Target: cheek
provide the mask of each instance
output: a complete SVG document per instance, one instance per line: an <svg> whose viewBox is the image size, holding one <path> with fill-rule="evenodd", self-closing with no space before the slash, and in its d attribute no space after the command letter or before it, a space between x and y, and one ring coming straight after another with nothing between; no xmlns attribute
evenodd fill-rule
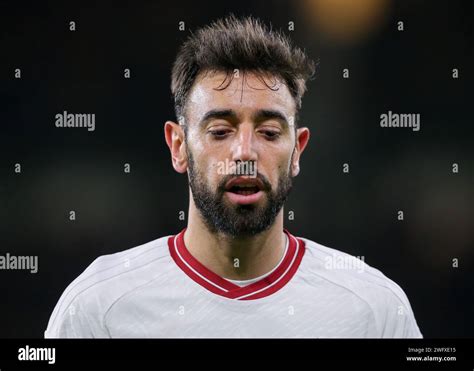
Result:
<svg viewBox="0 0 474 371"><path fill-rule="evenodd" d="M292 150L290 153L290 149L284 148L286 149L281 149L272 153L267 156L268 162L265 166L269 170L265 170L273 183L278 181L279 178L288 174L291 168L291 158Z"/></svg>
<svg viewBox="0 0 474 371"><path fill-rule="evenodd" d="M193 152L194 156L195 166L201 175L202 181L212 188L216 187L219 183L220 180L224 175L219 174L219 161L213 153L209 153L208 151Z"/></svg>
<svg viewBox="0 0 474 371"><path fill-rule="evenodd" d="M194 161L194 166L199 172L203 182L205 182L209 187L214 188L219 184L221 180L226 174L221 174L221 163L225 163L226 158L229 159L229 145L222 142L211 142L208 136L196 129L191 129L188 133L188 142L187 144L192 152Z"/></svg>
<svg viewBox="0 0 474 371"><path fill-rule="evenodd" d="M207 165L207 169L208 181L214 185L218 182L219 178L223 176L222 174L218 174L218 161L217 161L213 159L208 159Z"/></svg>
<svg viewBox="0 0 474 371"><path fill-rule="evenodd" d="M198 132L194 128L190 128L189 130L188 128L187 139L187 145L193 152L196 156L199 154L203 153L203 150L205 145L202 138L201 137Z"/></svg>

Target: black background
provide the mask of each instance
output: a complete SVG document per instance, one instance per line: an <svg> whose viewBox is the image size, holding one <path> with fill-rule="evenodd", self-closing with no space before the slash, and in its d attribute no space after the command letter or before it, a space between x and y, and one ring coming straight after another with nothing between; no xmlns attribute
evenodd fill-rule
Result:
<svg viewBox="0 0 474 371"><path fill-rule="evenodd" d="M0 270L0 337L42 337L50 315L63 290L99 255L117 252L181 230L187 222L178 219L180 210L188 212L187 178L174 172L163 136L163 123L174 116L170 87L170 69L179 45L191 31L229 13L257 16L289 34L320 65L303 101L302 124L311 128L312 137L302 159L300 172L285 211L295 211L295 221L285 220L285 226L294 234L361 257L399 284L407 294L424 337L472 337L474 332L473 131L472 100L473 1L387 1L382 15L359 35L342 19L333 33L321 19L331 24L331 17L311 13L310 1L176 1L74 3L2 3L0 13L0 254L38 255L39 273ZM96 113L96 130L55 128L54 114L66 110L73 113ZM421 113L421 130L379 128L381 112ZM342 68L350 68L350 79L342 79ZM123 163L131 163L131 174L123 173ZM123 69L131 68L131 79L123 78ZM350 164L350 174L342 173L343 162ZM22 79L14 79L14 69L21 68ZM22 174L14 173L14 163L21 163ZM459 79L452 79L452 68L459 68ZM185 21L186 31L178 31L178 21ZM76 32L69 31L69 21L76 21ZM452 173L452 163L459 163L459 174ZM76 211L76 221L69 221L69 210ZM396 30L399 20L404 21L404 32ZM404 221L397 220L397 211L404 211ZM459 268L452 267L452 258L459 259ZM289 22L294 21L295 31L288 31Z"/></svg>

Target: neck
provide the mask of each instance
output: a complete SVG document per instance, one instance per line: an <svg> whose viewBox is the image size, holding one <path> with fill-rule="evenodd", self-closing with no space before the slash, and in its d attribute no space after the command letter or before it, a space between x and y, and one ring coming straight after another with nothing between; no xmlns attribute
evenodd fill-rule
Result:
<svg viewBox="0 0 474 371"><path fill-rule="evenodd" d="M283 255L286 241L283 229L283 208L278 214L272 226L268 229L255 236L231 237L221 233L216 234L209 231L190 196L190 202L188 224L184 237L185 244L189 251L199 262L218 275L225 278L239 280L245 280L258 277L272 270L278 263Z"/></svg>

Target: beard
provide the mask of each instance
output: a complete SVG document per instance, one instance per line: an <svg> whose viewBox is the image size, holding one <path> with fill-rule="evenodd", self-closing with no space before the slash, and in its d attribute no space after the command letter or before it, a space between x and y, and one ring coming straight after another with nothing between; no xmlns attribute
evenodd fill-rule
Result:
<svg viewBox="0 0 474 371"><path fill-rule="evenodd" d="M277 188L273 190L271 185L267 178L258 172L256 177L261 180L264 186L263 192L266 196L263 201L264 204L260 206L256 204L242 205L234 205L228 202L224 199L225 191L225 185L229 180L238 176L231 174L224 177L219 183L216 190L211 189L206 179L195 165L192 155L188 150L188 170L189 182L194 202L201 215L204 222L208 229L212 233L222 233L231 237L254 236L270 228L289 195L292 188L292 178L288 171L281 173L279 177Z"/></svg>

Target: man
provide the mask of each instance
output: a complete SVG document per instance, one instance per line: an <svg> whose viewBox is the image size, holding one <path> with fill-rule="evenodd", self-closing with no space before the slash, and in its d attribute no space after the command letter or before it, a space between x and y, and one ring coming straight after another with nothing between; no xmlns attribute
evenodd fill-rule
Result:
<svg viewBox="0 0 474 371"><path fill-rule="evenodd" d="M126 251L98 258L65 290L52 315L45 333L46 337L334 337L422 337L409 303L401 288L378 271L356 258L306 239L293 236L283 225L283 206L292 186L292 178L299 173L301 156L309 140L309 128L298 127L297 116L307 80L314 74L314 63L285 37L269 29L253 18L228 17L198 31L183 44L173 67L172 86L178 122L166 122L164 130L174 169L188 175L190 190L188 226L178 234L164 237Z"/></svg>

